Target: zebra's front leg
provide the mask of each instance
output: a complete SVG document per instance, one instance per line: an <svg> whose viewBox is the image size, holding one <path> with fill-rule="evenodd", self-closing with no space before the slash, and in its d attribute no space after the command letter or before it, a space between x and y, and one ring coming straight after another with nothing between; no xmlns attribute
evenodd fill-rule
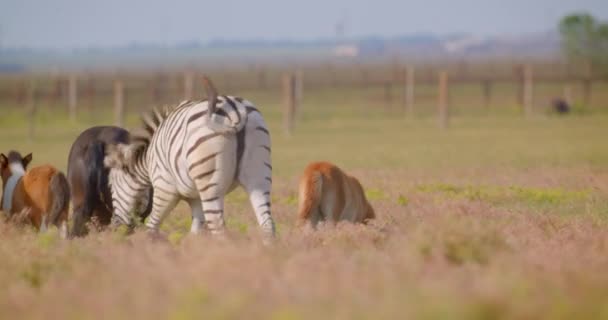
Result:
<svg viewBox="0 0 608 320"><path fill-rule="evenodd" d="M204 215L201 200L199 199L189 199L188 202L192 212L192 218L191 231L190 229L191 234L199 234L204 226Z"/></svg>
<svg viewBox="0 0 608 320"><path fill-rule="evenodd" d="M174 209L179 199L179 195L172 193L163 191L155 188L153 198L152 210L146 222L146 227L151 231L157 232L162 222L170 211Z"/></svg>

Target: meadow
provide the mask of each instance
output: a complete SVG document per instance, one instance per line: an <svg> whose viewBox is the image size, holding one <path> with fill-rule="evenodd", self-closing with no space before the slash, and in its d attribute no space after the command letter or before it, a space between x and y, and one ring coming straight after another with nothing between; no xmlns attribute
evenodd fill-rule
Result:
<svg viewBox="0 0 608 320"><path fill-rule="evenodd" d="M532 117L523 117L510 88L498 89L491 109L483 109L474 88L463 86L451 91L452 116L448 129L438 130L433 99L420 98L414 115L404 115L397 96L388 106L382 99L382 88L347 89L324 88L305 92L294 133L290 137L283 132L280 94L273 91L248 91L236 93L256 103L270 125L273 148L273 213L279 233L273 246L262 246L255 218L244 192L237 190L228 196L226 207L228 239L219 240L206 235L188 236L190 221L188 207L181 203L163 224L164 239L151 240L140 227L132 236L118 231L94 231L87 238L62 241L54 231L39 235L28 229L0 222L0 318L37 319L137 319L306 319L310 317L340 319L608 319L608 151L608 102L605 85L595 89L594 105L561 117L546 112L546 99L537 99L539 108ZM306 235L293 227L297 208L297 180L306 163L328 159L359 178L378 216L370 226L342 224ZM101 101L75 121L69 121L63 107L43 105L38 113L34 139L29 139L27 125L20 106L6 105L0 119L0 151L17 150L34 153L33 165L51 163L65 171L70 145L80 131L92 125L112 123L111 101ZM138 124L135 100L130 100L127 127L132 128ZM548 96L562 89L539 86L536 92ZM420 89L422 97L433 92L432 87Z"/></svg>

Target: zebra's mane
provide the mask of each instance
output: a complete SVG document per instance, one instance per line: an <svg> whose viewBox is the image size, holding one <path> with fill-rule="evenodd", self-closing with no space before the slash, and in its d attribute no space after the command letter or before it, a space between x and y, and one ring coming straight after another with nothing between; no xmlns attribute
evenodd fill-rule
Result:
<svg viewBox="0 0 608 320"><path fill-rule="evenodd" d="M176 105L159 108L155 107L141 114L141 127L134 130L131 134L130 146L132 150L137 157L141 156L150 144L153 136L158 129L171 114L182 108L199 102L195 102L187 100Z"/></svg>
<svg viewBox="0 0 608 320"><path fill-rule="evenodd" d="M207 117L210 119L211 115L215 113L218 99L217 91L214 86L208 78L204 75L203 82L207 95L208 99L200 101L193 101L187 100L176 105L159 108L153 108L143 113L141 117L141 127L135 129L131 132L129 144L108 145L106 151L106 156L104 159L104 166L108 168L119 168L126 169L131 168L142 159L156 132L170 116L179 110L188 106L206 101L208 101Z"/></svg>

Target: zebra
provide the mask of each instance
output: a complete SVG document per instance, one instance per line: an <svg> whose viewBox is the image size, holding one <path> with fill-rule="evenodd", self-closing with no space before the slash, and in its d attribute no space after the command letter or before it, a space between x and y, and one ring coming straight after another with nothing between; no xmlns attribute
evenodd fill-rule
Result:
<svg viewBox="0 0 608 320"><path fill-rule="evenodd" d="M218 95L211 81L205 77L204 84L208 99L201 101L184 101L172 108L154 109L142 115L142 127L134 131L128 144L108 145L103 164L110 169L109 180L112 196L114 225L124 224L133 227L131 213L138 199L145 197L147 187L153 186L152 211L145 223L148 230L158 232L159 226L180 200L186 200L192 212L191 233L200 233L205 226L212 234L222 234L224 230L224 197L238 185L242 186L247 193L266 240L275 236L275 225L271 215L270 191L272 184L271 144L269 131L260 112L253 103L235 96Z"/></svg>

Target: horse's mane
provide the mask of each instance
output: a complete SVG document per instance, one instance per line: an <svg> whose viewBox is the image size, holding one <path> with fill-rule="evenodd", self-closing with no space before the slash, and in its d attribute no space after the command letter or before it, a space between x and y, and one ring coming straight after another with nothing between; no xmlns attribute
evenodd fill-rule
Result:
<svg viewBox="0 0 608 320"><path fill-rule="evenodd" d="M7 157L8 161L9 164L13 163L17 163L21 164L22 158L21 154L19 152L12 150L11 149L8 153Z"/></svg>

